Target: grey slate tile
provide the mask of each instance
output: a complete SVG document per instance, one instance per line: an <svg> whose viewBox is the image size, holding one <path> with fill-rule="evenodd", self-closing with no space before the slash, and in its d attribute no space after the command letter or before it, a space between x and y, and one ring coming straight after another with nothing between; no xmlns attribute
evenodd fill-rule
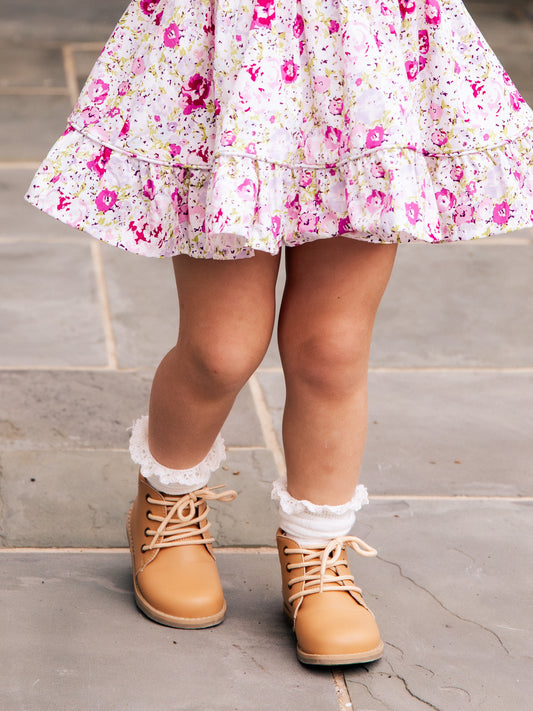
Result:
<svg viewBox="0 0 533 711"><path fill-rule="evenodd" d="M125 451L13 451L0 453L0 499L3 503L0 530L1 545L17 547L110 547L127 545L125 526L127 510L136 493L137 469Z"/></svg>
<svg viewBox="0 0 533 711"><path fill-rule="evenodd" d="M219 546L275 546L275 535L278 525L277 506L270 498L272 481L277 477L274 460L269 450L256 450L230 450L224 468L220 468L212 477L210 484L224 484L238 493L236 500L228 504L215 502L209 516L213 523L212 531Z"/></svg>
<svg viewBox="0 0 533 711"><path fill-rule="evenodd" d="M146 258L123 251L109 245L101 245L119 366L124 367L144 367L153 368L176 342L178 325L178 304L171 260Z"/></svg>
<svg viewBox="0 0 533 711"><path fill-rule="evenodd" d="M369 709L411 711L434 708L444 711L527 709L533 690L533 678L531 674L532 643L529 631L531 618L531 570L523 561L531 559L533 520L531 503L423 501L373 502L359 515L358 534L377 547L380 555L378 560L354 562L365 597L376 615L386 644L385 657L374 664L346 669L346 678L354 708L359 709L372 698Z"/></svg>
<svg viewBox="0 0 533 711"><path fill-rule="evenodd" d="M63 450L89 448L104 449L125 449L128 445L128 429L136 418L147 411L150 382L149 373L65 371L25 371L0 371L0 389L2 396L0 403L0 450L33 450L48 449Z"/></svg>
<svg viewBox="0 0 533 711"><path fill-rule="evenodd" d="M137 468L131 461L127 451L108 450L40 451L17 450L0 452L0 547L105 547L126 546L125 523L128 508L136 494ZM212 478L210 485L223 483L239 492L238 498L232 503L215 502L209 517L218 545L256 546L273 545L277 522L276 507L270 499L271 482L275 476L274 462L268 450L229 450L224 466Z"/></svg>
<svg viewBox="0 0 533 711"><path fill-rule="evenodd" d="M178 304L171 260L148 259L122 251L108 245L101 245L107 281L119 361L122 367L153 367L175 343L178 326ZM279 359L274 328L273 338L262 365L270 367L279 365ZM284 278L282 266L277 286L278 304L283 290Z"/></svg>
<svg viewBox="0 0 533 711"><path fill-rule="evenodd" d="M0 371L0 450L78 449L82 448L111 449L125 449L128 445L128 429L139 416L147 413L152 373L147 371L133 372L38 371L24 370L20 371ZM253 404L249 388L245 387L239 396L223 429L226 444L230 446L264 446L261 429Z"/></svg>
<svg viewBox="0 0 533 711"><path fill-rule="evenodd" d="M532 373L466 372L372 372L369 378L369 430L361 477L371 494L428 495L472 495L517 496L532 495L533 453L533 417L531 409L533 394L533 377ZM281 422L285 391L281 373L259 373L258 378L264 392L278 437L281 442Z"/></svg>
<svg viewBox="0 0 533 711"><path fill-rule="evenodd" d="M53 42L60 42L105 40L117 22L128 3L127 0L94 0L90 3L73 3L66 0L47 0L45 4L32 0L2 0L2 22L0 26L0 38L15 41L30 41L37 44Z"/></svg>
<svg viewBox="0 0 533 711"><path fill-rule="evenodd" d="M2 338L0 350L0 365L21 367L30 365L65 366L71 365L98 366L107 364L107 355L92 261L88 244L48 244L8 243L0 244L0 321L2 325Z"/></svg>
<svg viewBox="0 0 533 711"><path fill-rule="evenodd" d="M533 244L491 244L479 241L472 244L463 243L444 245L404 245L399 248L397 262L377 317L370 364L382 367L531 367L533 363L533 284L531 278L533 271Z"/></svg>
<svg viewBox="0 0 533 711"><path fill-rule="evenodd" d="M87 245L90 237L46 215L28 203L24 199L35 171L30 169L10 169L0 169L0 212L2 216L0 223L0 238L7 238L11 240L30 240L34 242L50 239L56 239L78 241L84 240ZM44 154L37 159L44 158Z"/></svg>
<svg viewBox="0 0 533 711"><path fill-rule="evenodd" d="M119 709L145 711L148 707L173 711L199 711L216 707L217 711L291 709L304 708L308 711L339 711L330 671L305 668L296 661L293 640L281 612L278 563L273 554L218 554L218 562L228 602L228 615L223 625L205 630L176 630L152 623L135 609L131 590L129 554L125 553L2 553L4 576L0 588L3 640L0 658L5 681L0 690L2 708L47 711L68 707L81 711Z"/></svg>
<svg viewBox="0 0 533 711"><path fill-rule="evenodd" d="M52 145L65 130L67 119L71 111L70 99L66 96L26 95L4 97L6 108L2 118L2 131L0 135L0 161L35 161L39 162L45 158Z"/></svg>
<svg viewBox="0 0 533 711"><path fill-rule="evenodd" d="M61 48L57 46L28 45L27 43L8 41L3 41L0 47L0 89L11 87L66 87L66 83Z"/></svg>

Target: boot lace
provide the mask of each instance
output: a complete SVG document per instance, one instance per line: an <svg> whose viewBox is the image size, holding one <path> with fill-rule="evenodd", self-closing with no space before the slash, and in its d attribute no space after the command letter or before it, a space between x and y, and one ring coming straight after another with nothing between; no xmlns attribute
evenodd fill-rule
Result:
<svg viewBox="0 0 533 711"><path fill-rule="evenodd" d="M325 547L320 549L290 548L286 547L283 552L287 555L298 554L304 556L299 563L289 563L286 567L288 571L299 569L303 569L303 574L289 579L288 585L289 589L299 582L303 584L302 589L289 597L288 603L297 602L294 612L294 622L303 600L306 596L318 593L332 591L340 591L355 592L362 596L362 589L355 585L354 576L350 574L347 559L341 558L344 547L350 547L361 556L368 557L375 557L378 551L356 536L343 536L332 539ZM361 596L359 602L367 609ZM346 568L345 572L338 569L342 567Z"/></svg>
<svg viewBox="0 0 533 711"><path fill-rule="evenodd" d="M152 537L151 543L142 545L142 553L150 550L166 548L184 545L203 545L213 543L215 539L206 535L210 527L210 523L206 519L210 508L207 504L203 513L197 512L202 502L209 500L218 500L226 502L233 501L238 494L232 490L216 491L224 486L223 484L213 487L205 487L184 495L176 496L164 495L164 501L154 499L147 494L146 500L150 505L168 507L168 512L163 516L154 514L150 510L147 514L148 519L160 524L157 529L146 528L145 534Z"/></svg>

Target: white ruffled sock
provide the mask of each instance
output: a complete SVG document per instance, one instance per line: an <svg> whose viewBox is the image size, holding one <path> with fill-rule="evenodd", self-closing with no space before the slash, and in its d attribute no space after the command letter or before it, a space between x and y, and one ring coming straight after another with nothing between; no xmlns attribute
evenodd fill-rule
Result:
<svg viewBox="0 0 533 711"><path fill-rule="evenodd" d="M272 490L272 498L279 502L280 527L287 535L301 546L307 548L319 548L325 546L334 538L347 535L355 522L355 512L368 502L368 494L366 488L362 485L358 485L354 495L350 501L339 506L318 505L306 500L299 500L292 497L289 493L284 479L279 479L274 482Z"/></svg>
<svg viewBox="0 0 533 711"><path fill-rule="evenodd" d="M140 466L140 472L154 488L163 493L174 495L186 494L206 486L212 473L218 468L226 456L224 442L219 433L211 449L204 459L197 466L187 469L179 470L166 467L157 462L150 453L148 442L148 416L143 416L134 423L131 434L129 449L132 460Z"/></svg>

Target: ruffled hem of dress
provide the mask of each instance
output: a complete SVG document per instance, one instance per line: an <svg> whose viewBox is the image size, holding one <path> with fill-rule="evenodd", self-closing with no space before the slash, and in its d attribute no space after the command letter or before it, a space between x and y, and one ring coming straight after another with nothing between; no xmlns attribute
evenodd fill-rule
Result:
<svg viewBox="0 0 533 711"><path fill-rule="evenodd" d="M515 139L481 151L458 154L425 155L411 148L393 147L379 148L329 167L288 166L247 155L218 154L209 167L160 164L113 149L70 127L54 146L34 178L25 198L39 209L72 226L113 245L144 256L167 257L182 254L200 258L231 259L252 256L256 250L277 254L282 246L294 246L319 239L342 235L376 243L430 242L437 243L476 239L533 226L533 143L528 131Z"/></svg>
<svg viewBox="0 0 533 711"><path fill-rule="evenodd" d="M156 477L161 484L166 486L175 484L196 486L198 488L205 485L209 478L211 473L215 471L226 457L224 442L222 436L218 435L211 449L203 460L194 467L186 469L172 469L160 464L155 460L150 452L148 442L148 416L141 416L132 426L129 449L132 460L141 466L141 474L148 479Z"/></svg>
<svg viewBox="0 0 533 711"><path fill-rule="evenodd" d="M273 482L271 498L279 503L281 510L288 515L304 513L305 512L325 516L338 517L350 512L356 512L369 503L367 488L363 485L357 485L354 495L351 500L341 505L318 505L304 499L300 500L293 497L289 494L285 480L280 478Z"/></svg>

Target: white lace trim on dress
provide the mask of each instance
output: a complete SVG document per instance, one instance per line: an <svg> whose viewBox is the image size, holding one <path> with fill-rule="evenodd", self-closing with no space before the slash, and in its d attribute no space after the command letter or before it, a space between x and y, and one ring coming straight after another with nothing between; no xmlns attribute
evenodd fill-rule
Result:
<svg viewBox="0 0 533 711"><path fill-rule="evenodd" d="M148 416L143 416L136 420L132 427L129 449L132 460L140 466L141 474L148 480L156 479L163 485L167 486L175 484L200 488L206 485L212 472L218 468L226 456L224 441L219 433L211 449L203 460L197 466L187 469L173 469L166 467L155 460L149 450L148 441Z"/></svg>

